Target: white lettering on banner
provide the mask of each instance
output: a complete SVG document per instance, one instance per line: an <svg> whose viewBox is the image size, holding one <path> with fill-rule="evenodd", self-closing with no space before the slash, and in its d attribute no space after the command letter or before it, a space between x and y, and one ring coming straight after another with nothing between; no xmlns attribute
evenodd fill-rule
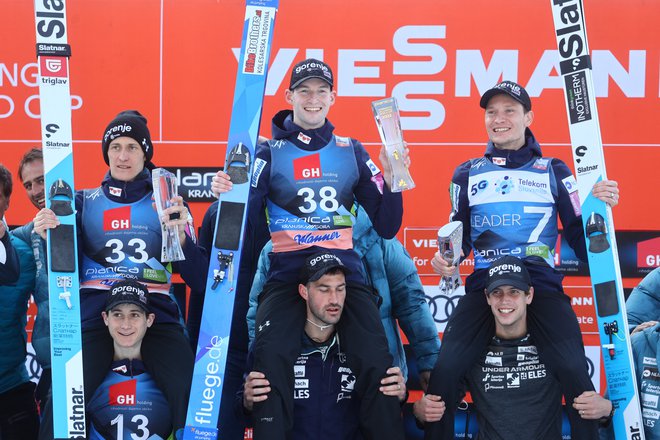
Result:
<svg viewBox="0 0 660 440"><path fill-rule="evenodd" d="M537 97L545 90L562 88L561 78L556 74L559 64L558 52L550 48L541 53L529 78L518 78L520 60L528 62L527 53L510 49L476 50L458 49L453 53L448 53L441 43L451 35L451 26L438 25L403 25L394 31L390 46L368 49L338 48L335 76L339 96L380 98L391 94L397 97L402 114L401 122L404 130L434 130L443 125L446 116L445 108L439 95L445 95L445 81L453 75L455 83L454 97L472 97L485 91L502 78L512 79L524 85L531 97ZM592 58L594 86L597 97L609 97L611 84L615 84L627 98L645 98L647 93L647 50L629 50L620 54L619 58L610 50L592 50ZM36 120L40 117L35 103L36 95L25 98L12 95L4 88L37 87L38 65L34 63L6 63L0 63L0 119L10 118L23 106L26 115ZM280 88L288 86L289 73L296 60L309 57L324 58L324 50L316 48L279 48L272 58L265 93L269 96L275 96ZM54 21L44 23L43 30L55 33L62 29ZM83 98L72 94L72 111L83 106ZM390 68L397 82L390 84L381 79ZM455 72L444 72L450 58L455 60ZM238 61L238 49L231 49ZM420 113L415 116L406 116L411 112Z"/></svg>
<svg viewBox="0 0 660 440"><path fill-rule="evenodd" d="M338 76L337 87L341 92L341 96L369 96L382 97L386 95L386 85L383 83L376 83L356 82L356 79L371 78L380 78L380 67L376 66L358 66L357 63L370 62L384 62L386 53L385 49L377 50L349 49L340 49L338 55L338 63L337 70L342 74Z"/></svg>
<svg viewBox="0 0 660 440"><path fill-rule="evenodd" d="M38 87L38 63L32 63L20 64L18 63L0 63L0 87L6 88L11 87L19 90L24 87ZM0 94L0 119L5 119L14 115L17 107L16 99L10 94ZM33 119L39 119L38 103L39 95L35 94L20 99L25 99L22 105L25 115ZM83 100L81 96L75 95L71 95L72 104L70 109L75 110L82 108ZM19 101L19 108L21 108Z"/></svg>

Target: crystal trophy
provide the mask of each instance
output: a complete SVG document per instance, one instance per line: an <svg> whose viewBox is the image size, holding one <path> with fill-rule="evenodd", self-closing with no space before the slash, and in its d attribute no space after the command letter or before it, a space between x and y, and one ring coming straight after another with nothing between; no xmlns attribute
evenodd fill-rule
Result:
<svg viewBox="0 0 660 440"><path fill-rule="evenodd" d="M391 192L399 192L414 188L415 184L404 161L403 153L405 148L401 128L399 111L395 97L372 101L372 108L381 139L386 149L388 161L392 170L392 182L388 182Z"/></svg>
<svg viewBox="0 0 660 440"><path fill-rule="evenodd" d="M152 181L153 185L154 199L159 218L163 218L163 211L174 204L170 200L178 194L178 189L177 180L174 174L162 168L157 168L152 171ZM177 228L176 226L168 226L161 222L162 229L161 262L167 262L180 261L185 259L181 245Z"/></svg>
<svg viewBox="0 0 660 440"><path fill-rule="evenodd" d="M443 258L453 266L458 266L460 259L463 235L463 226L461 221L454 221L445 225L438 230L438 245L439 251ZM455 270L453 275L446 277L442 277L440 283L440 290L446 295L451 296L461 286L462 282L458 270Z"/></svg>

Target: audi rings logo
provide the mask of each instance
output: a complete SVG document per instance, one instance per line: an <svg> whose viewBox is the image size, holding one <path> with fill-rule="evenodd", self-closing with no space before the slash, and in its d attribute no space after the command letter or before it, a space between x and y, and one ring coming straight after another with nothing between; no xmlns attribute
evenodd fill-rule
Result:
<svg viewBox="0 0 660 440"><path fill-rule="evenodd" d="M28 372L29 378L32 382L38 382L42 372L42 369L36 358L34 350L30 342L27 346L27 354L25 364Z"/></svg>
<svg viewBox="0 0 660 440"><path fill-rule="evenodd" d="M594 379L595 367L593 361L588 357L586 357L587 364L587 368L589 376L592 380Z"/></svg>
<svg viewBox="0 0 660 440"><path fill-rule="evenodd" d="M449 318L457 306L459 301L464 295L464 289L462 286L450 293L440 290L438 286L424 286L425 294L425 298L429 306L430 310L439 332L443 332Z"/></svg>
<svg viewBox="0 0 660 440"><path fill-rule="evenodd" d="M584 345L585 352L587 365L587 371L596 391L596 392L600 392L601 374L601 349L599 345Z"/></svg>

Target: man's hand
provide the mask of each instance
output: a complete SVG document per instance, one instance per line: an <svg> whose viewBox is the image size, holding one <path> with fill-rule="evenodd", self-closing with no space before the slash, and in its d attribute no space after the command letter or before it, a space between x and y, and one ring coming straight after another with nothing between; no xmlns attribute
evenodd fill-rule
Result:
<svg viewBox="0 0 660 440"><path fill-rule="evenodd" d="M444 277L451 277L458 269L458 267L453 265L448 261L443 258L443 257L438 250L431 261L431 265L435 273L440 275Z"/></svg>
<svg viewBox="0 0 660 440"><path fill-rule="evenodd" d="M612 207L616 206L619 202L620 194L617 181L609 180L604 180L595 184L592 190L592 194L599 199L603 201Z"/></svg>
<svg viewBox="0 0 660 440"><path fill-rule="evenodd" d="M223 171L219 170L213 178L212 177L211 189L215 196L219 197L220 194L228 192L232 189L233 185L228 174Z"/></svg>
<svg viewBox="0 0 660 440"><path fill-rule="evenodd" d="M596 420L606 417L608 417L612 409L612 404L609 400L604 398L594 391L586 391L574 399L573 406L578 412L583 419Z"/></svg>
<svg viewBox="0 0 660 440"><path fill-rule="evenodd" d="M647 328L654 326L659 322L657 321L648 321L640 324L635 327L631 333L631 336L636 333L640 332Z"/></svg>
<svg viewBox="0 0 660 440"><path fill-rule="evenodd" d="M406 384L400 368L398 367L391 367L386 372L387 376L381 380L381 387L379 388L382 393L388 396L396 396L399 400L401 402L405 401L406 397Z"/></svg>
<svg viewBox="0 0 660 440"><path fill-rule="evenodd" d="M175 196L169 201L173 204L162 211L164 215L160 218L164 225L169 226L176 226L179 237L180 243L183 247L186 239L186 227L187 227L190 215L188 210L183 203L183 198L180 196Z"/></svg>
<svg viewBox="0 0 660 440"><path fill-rule="evenodd" d="M252 371L248 375L244 384L243 405L248 412L252 411L254 403L261 402L267 399L267 393L271 391L270 385L264 374L256 371Z"/></svg>
<svg viewBox="0 0 660 440"><path fill-rule="evenodd" d="M440 421L445 411L445 405L440 396L428 394L425 394L424 396L413 404L413 413L418 420L424 423L429 422L435 422Z"/></svg>
<svg viewBox="0 0 660 440"><path fill-rule="evenodd" d="M42 208L36 215L33 221L34 227L32 232L39 234L42 239L46 240L47 236L47 229L53 229L60 225L60 222L58 218L52 210L48 208Z"/></svg>

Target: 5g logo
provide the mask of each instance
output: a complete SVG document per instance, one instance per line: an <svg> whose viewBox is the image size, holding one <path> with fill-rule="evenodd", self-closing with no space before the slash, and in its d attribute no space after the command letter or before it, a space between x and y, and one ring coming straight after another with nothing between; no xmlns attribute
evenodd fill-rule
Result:
<svg viewBox="0 0 660 440"><path fill-rule="evenodd" d="M472 196L476 195L479 191L486 189L489 183L485 180L481 180L481 181L477 183L472 185L470 190Z"/></svg>

